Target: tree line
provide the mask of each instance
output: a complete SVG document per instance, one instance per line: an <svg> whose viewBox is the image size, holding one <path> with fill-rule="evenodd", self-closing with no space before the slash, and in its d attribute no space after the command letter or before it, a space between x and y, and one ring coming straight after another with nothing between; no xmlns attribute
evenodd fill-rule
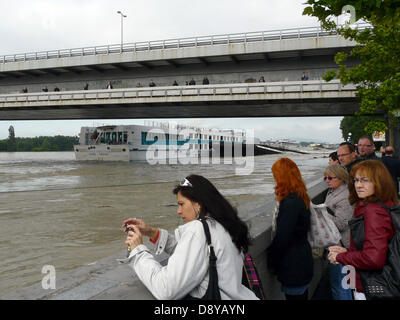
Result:
<svg viewBox="0 0 400 320"><path fill-rule="evenodd" d="M55 136L43 136L31 138L20 138L10 135L8 139L0 140L0 152L16 152L39 151L73 151L73 145L78 143L78 137L74 136L63 136L59 135Z"/></svg>

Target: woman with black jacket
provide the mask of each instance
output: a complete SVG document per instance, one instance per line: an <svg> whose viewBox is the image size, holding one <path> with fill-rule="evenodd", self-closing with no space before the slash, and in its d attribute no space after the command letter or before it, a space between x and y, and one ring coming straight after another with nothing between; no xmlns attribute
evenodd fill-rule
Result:
<svg viewBox="0 0 400 320"><path fill-rule="evenodd" d="M272 223L272 233L273 239L271 244L268 248L268 265L282 285L281 290L285 295L287 300L308 300L308 288L313 276L313 260L311 248L307 238L307 234L310 228L310 214L309 210L310 198L307 193L306 187L299 170L296 164L288 158L281 158L275 162L271 169L276 183L275 190L277 204Z"/></svg>

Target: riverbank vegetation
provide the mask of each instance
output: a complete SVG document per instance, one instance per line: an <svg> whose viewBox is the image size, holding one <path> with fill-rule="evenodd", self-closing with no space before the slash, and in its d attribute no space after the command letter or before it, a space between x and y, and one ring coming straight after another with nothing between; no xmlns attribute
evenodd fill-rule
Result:
<svg viewBox="0 0 400 320"><path fill-rule="evenodd" d="M8 139L0 140L0 152L18 152L41 151L73 151L73 145L78 143L78 137L68 136L63 136L60 135L56 136L43 136L31 138L27 138L9 137Z"/></svg>

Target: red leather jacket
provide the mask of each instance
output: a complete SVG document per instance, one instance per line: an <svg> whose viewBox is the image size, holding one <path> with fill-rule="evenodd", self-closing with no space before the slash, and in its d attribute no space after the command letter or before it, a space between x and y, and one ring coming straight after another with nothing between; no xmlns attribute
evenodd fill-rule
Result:
<svg viewBox="0 0 400 320"><path fill-rule="evenodd" d="M354 217L356 218L362 215L364 216L364 228L365 232L363 249L357 252L353 239L350 239L350 247L347 252L336 255L336 261L344 265L351 265L355 267L356 271L356 290L359 292L364 292L362 287L358 269L367 270L382 269L386 261L388 247L388 243L395 234L395 232L390 215L384 208L377 204L373 203L367 204L361 201L360 201L355 208ZM393 206L394 204L391 200L384 203L388 206Z"/></svg>

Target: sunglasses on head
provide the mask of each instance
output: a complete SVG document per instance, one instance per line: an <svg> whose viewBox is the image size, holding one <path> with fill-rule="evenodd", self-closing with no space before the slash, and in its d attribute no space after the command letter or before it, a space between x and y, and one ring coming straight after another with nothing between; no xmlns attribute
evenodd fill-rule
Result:
<svg viewBox="0 0 400 320"><path fill-rule="evenodd" d="M193 187L193 186L188 179L184 178L186 179L184 179L180 182L180 186L184 186Z"/></svg>

